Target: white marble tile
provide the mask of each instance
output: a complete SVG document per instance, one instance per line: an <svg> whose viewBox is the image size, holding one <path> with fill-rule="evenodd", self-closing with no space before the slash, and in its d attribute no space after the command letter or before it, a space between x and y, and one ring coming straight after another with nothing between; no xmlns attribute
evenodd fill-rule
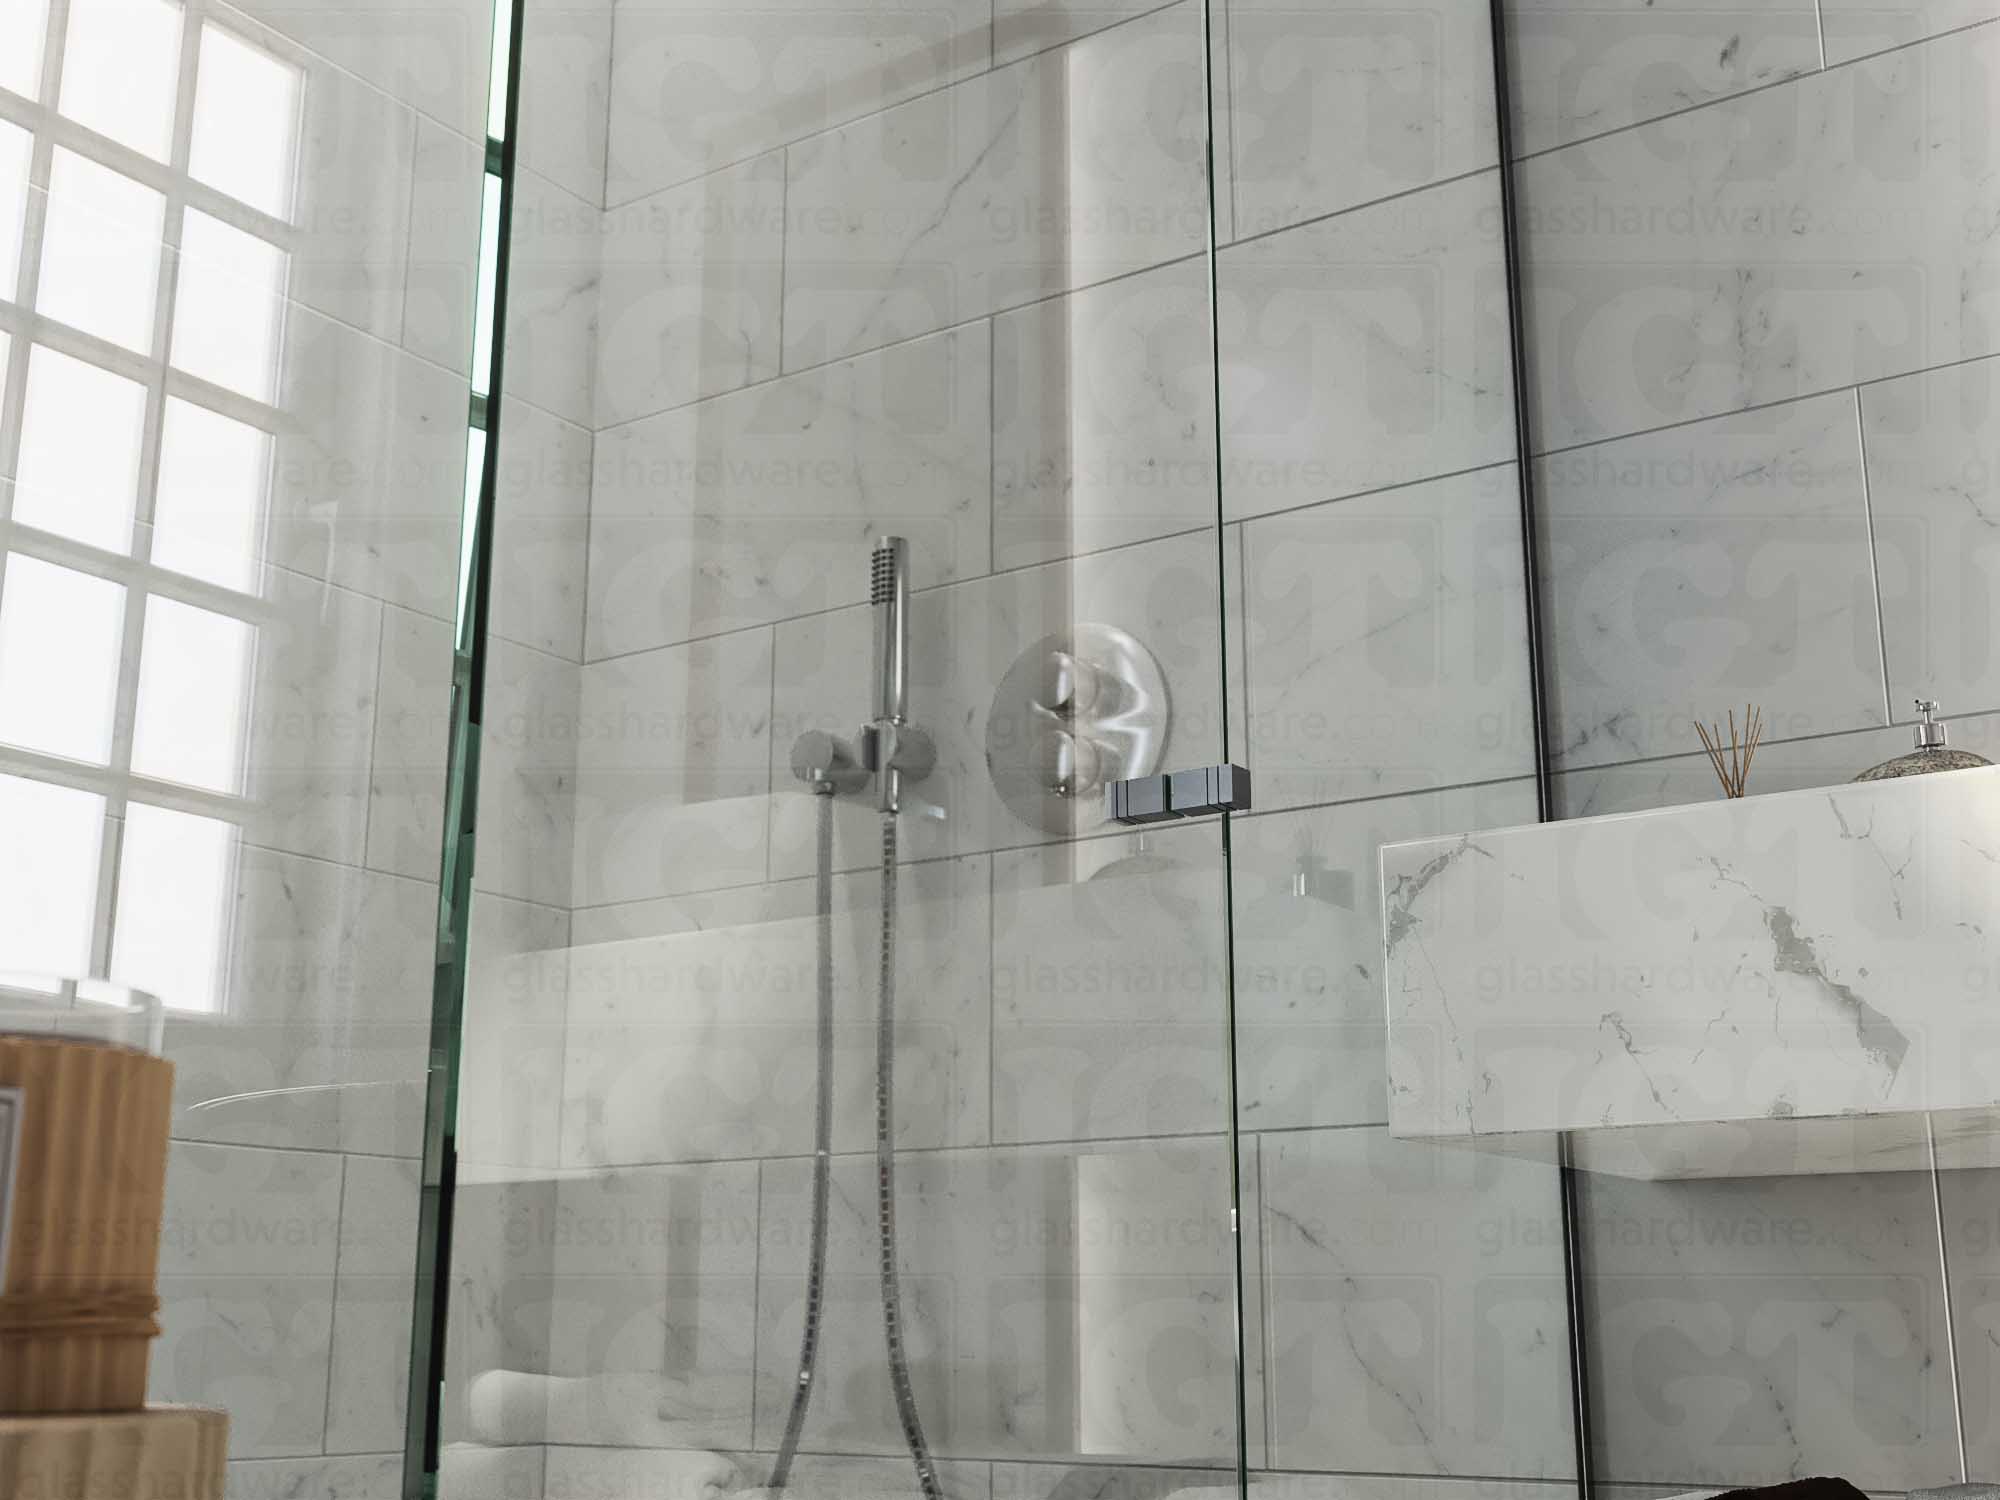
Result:
<svg viewBox="0 0 2000 1500"><path fill-rule="evenodd" d="M1377 1129L1283 1134L1262 1138L1272 1410L1271 1455L1276 1467L1532 1478L1566 1478L1573 1467L1558 1184L1552 1169L1394 1141Z"/></svg>
<svg viewBox="0 0 2000 1500"><path fill-rule="evenodd" d="M1497 173L1484 173L1227 249L1218 260L1225 514L1243 518L1508 460L1515 451Z"/></svg>
<svg viewBox="0 0 2000 1500"><path fill-rule="evenodd" d="M237 8L468 137L483 138L486 121L493 10L484 0L346 0L334 5L315 0L242 0Z"/></svg>
<svg viewBox="0 0 2000 1500"><path fill-rule="evenodd" d="M1838 64L1878 51L1936 36L1947 31L2000 17L2000 7L1991 0L1819 0L1827 63Z"/></svg>
<svg viewBox="0 0 2000 1500"><path fill-rule="evenodd" d="M170 1152L167 1208L162 1230L161 1277L163 1295L190 1315L199 1303L199 1379L182 1386L188 1398L231 1411L231 1454L249 1458L319 1453L323 1443L342 1164L337 1156L178 1144Z"/></svg>
<svg viewBox="0 0 2000 1500"><path fill-rule="evenodd" d="M918 1406L935 1453L1018 1457L1069 1454L1214 1462L1237 1445L1227 1147L1219 1141L1089 1150L1021 1149L914 1155L898 1161L897 1218L906 1338ZM841 1157L833 1165L827 1292L821 1343L822 1368L842 1374L819 1388L805 1426L805 1446L821 1451L900 1452L882 1345L872 1157ZM763 1188L758 1357L758 1431L781 1430L796 1374L810 1205L810 1162L767 1163Z"/></svg>
<svg viewBox="0 0 2000 1500"><path fill-rule="evenodd" d="M2000 708L2000 651L1995 648L1992 625L2000 598L2000 490L1994 465L2000 460L2000 361L1982 361L1866 387L1860 395L1890 705L1899 719L1910 718L1913 698L1939 698L1950 712Z"/></svg>
<svg viewBox="0 0 2000 1500"><path fill-rule="evenodd" d="M1379 852L1381 845L1417 837L1534 822L1536 808L1533 782L1511 781L1488 786L1365 801L1336 807L1258 815L1233 821L1231 888L1235 908L1236 1036L1240 1121L1247 1130L1386 1123L1386 1033L1382 986Z"/></svg>
<svg viewBox="0 0 2000 1500"><path fill-rule="evenodd" d="M265 571L264 602L270 612L258 621L244 728L244 839L251 844L360 865L369 813L369 765L378 698L377 670L383 607L370 598L275 567Z"/></svg>
<svg viewBox="0 0 2000 1500"><path fill-rule="evenodd" d="M1698 1485L1769 1484L1805 1472L1836 1472L1861 1488L1898 1490L1953 1482L1958 1474L1937 1240L1928 1178L1919 1172L1857 1176L1647 1184L1593 1175L1583 1178L1586 1251L1585 1309L1594 1333L1591 1366L1599 1475L1607 1479Z"/></svg>
<svg viewBox="0 0 2000 1500"><path fill-rule="evenodd" d="M1206 245L1204 38L1198 7L1182 4L931 94L789 149L783 362L792 369L893 342L1195 253Z"/></svg>
<svg viewBox="0 0 2000 1500"><path fill-rule="evenodd" d="M1452 0L1404 0L1385 6L1313 4L1310 0L1229 0L1227 17L1233 132L1233 181L1236 236L1259 234L1494 165L1497 159L1490 19L1487 11Z"/></svg>
<svg viewBox="0 0 2000 1500"><path fill-rule="evenodd" d="M787 0L750 8L722 0L624 0L619 6L612 59L606 203L614 206L895 103L985 67L990 50L990 10L986 0L923 0L911 5L859 10L846 0Z"/></svg>
<svg viewBox="0 0 2000 1500"><path fill-rule="evenodd" d="M1555 816L1572 819L1711 801L1721 794L1716 772L1704 751L1640 762L1616 762L1559 773L1555 779ZM1911 750L1914 732L1906 727L1885 726L1877 729L1797 740L1760 743L1748 785L1752 795L1845 784L1865 770ZM2000 743L2000 720L1989 718L1949 723L1953 746L1990 751Z"/></svg>
<svg viewBox="0 0 2000 1500"><path fill-rule="evenodd" d="M1159 829L994 855L993 936L993 1088L997 1141L1070 1141L1222 1131L1227 1124L1222 897L1225 876L1218 826Z"/></svg>
<svg viewBox="0 0 2000 1500"><path fill-rule="evenodd" d="M469 943L466 1019L461 1045L457 1149L462 1161L487 1166L553 1167L558 1163L567 998L569 915L566 910L532 905L482 893L473 902Z"/></svg>
<svg viewBox="0 0 2000 1500"><path fill-rule="evenodd" d="M455 597L464 488L468 386L462 377L334 322L294 308L288 317L274 452L268 554L275 564L441 618L451 618Z"/></svg>
<svg viewBox="0 0 2000 1500"><path fill-rule="evenodd" d="M589 1400L552 1400L548 1440L559 1443L634 1446L745 1447L751 1442L751 1388L755 1350L759 1166L747 1162L706 1168L648 1168L564 1178L559 1184L549 1373L561 1379L589 1381Z"/></svg>
<svg viewBox="0 0 2000 1500"><path fill-rule="evenodd" d="M1249 670L1250 747L1259 807L1293 806L1531 774L1534 754L1518 495L1514 468L1509 465L1274 516L1246 526L1245 646Z"/></svg>
<svg viewBox="0 0 2000 1500"><path fill-rule="evenodd" d="M521 43L522 71L518 134L520 163L594 205L603 203L614 14L613 0L540 0L526 7Z"/></svg>
<svg viewBox="0 0 2000 1500"><path fill-rule="evenodd" d="M369 771L367 864L371 868L418 878L436 879L443 851L444 802L449 783L454 646L451 624L394 607L384 608L372 754Z"/></svg>
<svg viewBox="0 0 2000 1500"><path fill-rule="evenodd" d="M901 534L911 541L913 584L919 588L986 572L990 551L990 362L988 329L982 324L718 398L597 434L586 658L624 653L864 601L868 595L868 547L880 535Z"/></svg>
<svg viewBox="0 0 2000 1500"><path fill-rule="evenodd" d="M576 824L581 667L504 640L489 643L479 805L480 840L473 881L477 889L547 906L566 907L570 901Z"/></svg>
<svg viewBox="0 0 2000 1500"><path fill-rule="evenodd" d="M603 210L528 170L516 175L506 321L505 394L544 408L577 425L591 426L598 339L598 295L602 241Z"/></svg>
<svg viewBox="0 0 2000 1500"><path fill-rule="evenodd" d="M1881 658L1857 414L1852 393L1837 394L1567 452L1539 463L1540 550L1551 680L1553 757L1565 767L1700 751L1694 723L1715 721L1753 701L1763 709L1767 736L1787 740L1884 722Z"/></svg>
<svg viewBox="0 0 2000 1500"><path fill-rule="evenodd" d="M1819 69L1819 8L1813 0L1621 0L1584 6L1562 0L1509 0L1506 7L1515 116L1514 150L1524 155L1616 130Z"/></svg>
<svg viewBox="0 0 2000 1500"><path fill-rule="evenodd" d="M1080 624L1097 623L1123 629L1151 654L1161 670L1172 711L1161 767L1210 764L1220 759L1222 718L1217 539L1212 532L1190 534L916 594L911 602L910 714L935 740L938 764L928 779L911 787L899 832L902 858L922 858L1048 843L1063 837L1015 813L1000 797L986 751L997 685L1021 655ZM872 623L866 606L781 626L777 632L772 851L774 877L801 877L812 873L815 849L812 799L790 779L786 760L793 737L811 728L852 736L866 712ZM872 868L878 857L879 820L867 802L842 800L836 809L836 858L844 868ZM1075 804L1076 826L1090 832L1101 826L1101 801Z"/></svg>
<svg viewBox="0 0 2000 1500"><path fill-rule="evenodd" d="M1533 158L1519 177L1538 446L1555 449L1993 353L2000 344L2000 239L1961 231L2000 215L2000 182L1985 166L2000 103L1978 80L2000 62L2000 29L1988 29L1911 48Z"/></svg>
<svg viewBox="0 0 2000 1500"><path fill-rule="evenodd" d="M604 217L595 426L611 426L769 378L779 371L785 228L785 156L774 152L609 210Z"/></svg>
<svg viewBox="0 0 2000 1500"><path fill-rule="evenodd" d="M771 721L772 640L768 632L754 631L592 663L583 668L577 748L573 905L596 905L759 881L766 877Z"/></svg>
<svg viewBox="0 0 2000 1500"><path fill-rule="evenodd" d="M1224 1500L1240 1491L1233 1471L1129 1466L1094 1466L1082 1463L1039 1462L1035 1463L995 1463L992 1472L993 1500L1064 1500L1073 1496L1089 1496L1093 1500L1164 1500L1173 1495L1208 1496L1213 1500Z"/></svg>
<svg viewBox="0 0 2000 1500"><path fill-rule="evenodd" d="M347 1037L341 1067L341 1146L348 1152L416 1157L424 1151L423 1125L435 980L438 892L436 876L416 880L372 873L363 876L350 969L354 979L347 1003Z"/></svg>
<svg viewBox="0 0 2000 1500"><path fill-rule="evenodd" d="M548 1449L547 1500L656 1500L660 1496L745 1494L763 1492L774 1460L770 1453L726 1453L686 1449L553 1446ZM817 1500L918 1500L922 1493L909 1459L808 1453L796 1457L789 1492L812 1495ZM937 1464L937 1477L946 1500L989 1500L987 1464L944 1461Z"/></svg>
<svg viewBox="0 0 2000 1500"><path fill-rule="evenodd" d="M412 1160L348 1156L339 1235L339 1258L333 1315L325 1447L330 1454L395 1452L404 1437L408 1384L393 1375L408 1369L418 1228L419 1164Z"/></svg>
<svg viewBox="0 0 2000 1500"><path fill-rule="evenodd" d="M1996 1396L2000 1396L2000 1218L1996 1218L1996 1205L2000 1205L2000 1172L1987 1168L1979 1170L1947 1170L1939 1175L1938 1189L1958 1358L1956 1369L1969 1473L1991 1473L2000 1462L2000 1421L1996 1421Z"/></svg>
<svg viewBox="0 0 2000 1500"><path fill-rule="evenodd" d="M228 1466L224 1500L386 1500L398 1492L402 1475L401 1453L232 1461Z"/></svg>
<svg viewBox="0 0 2000 1500"><path fill-rule="evenodd" d="M713 928L601 943L571 950L563 1132L564 1165L576 1166L809 1154L814 1148L817 1057L815 882L791 881L762 889L759 913ZM898 882L896 996L897 1142L911 1149L978 1144L986 1140L989 1078L988 870L981 859L908 866ZM836 1150L859 1151L873 1141L881 909L879 875L864 871L837 877L833 888L834 1058L831 1126Z"/></svg>
<svg viewBox="0 0 2000 1500"><path fill-rule="evenodd" d="M1174 0L993 0L993 22L996 65L1003 65L1152 13Z"/></svg>
<svg viewBox="0 0 2000 1500"><path fill-rule="evenodd" d="M451 1444L444 1447L439 1458L438 1491L441 1500L543 1500L545 1452L541 1447L507 1447L491 1448L474 1444Z"/></svg>
<svg viewBox="0 0 2000 1500"><path fill-rule="evenodd" d="M474 347L484 163L483 146L426 118L417 119L414 161L415 190L411 206L406 289L400 338L404 348L469 379Z"/></svg>
<svg viewBox="0 0 2000 1500"><path fill-rule="evenodd" d="M998 568L1019 567L1212 525L1217 517L1214 372L1206 266L1189 260L1002 315L993 324L993 561Z"/></svg>
<svg viewBox="0 0 2000 1500"><path fill-rule="evenodd" d="M493 566L492 631L503 638L570 661L581 661L593 443L591 432L511 398L502 403Z"/></svg>

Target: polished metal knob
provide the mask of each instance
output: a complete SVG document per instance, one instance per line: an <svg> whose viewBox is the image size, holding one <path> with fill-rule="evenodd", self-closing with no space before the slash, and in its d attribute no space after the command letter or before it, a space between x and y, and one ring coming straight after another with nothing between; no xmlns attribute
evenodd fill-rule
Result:
<svg viewBox="0 0 2000 1500"><path fill-rule="evenodd" d="M1065 651L1050 651L1043 664L1041 685L1037 700L1042 707L1061 717L1073 718L1090 713L1104 695L1105 684L1103 675L1096 667Z"/></svg>
<svg viewBox="0 0 2000 1500"><path fill-rule="evenodd" d="M1091 796L1102 784L1105 760L1103 749L1094 740L1058 729L1052 729L1039 739L1036 748L1036 765L1041 784L1050 793L1063 799Z"/></svg>
<svg viewBox="0 0 2000 1500"><path fill-rule="evenodd" d="M828 793L857 790L868 783L869 774L847 742L830 733L822 731L806 731L799 736L792 747L791 766L794 776L814 790Z"/></svg>

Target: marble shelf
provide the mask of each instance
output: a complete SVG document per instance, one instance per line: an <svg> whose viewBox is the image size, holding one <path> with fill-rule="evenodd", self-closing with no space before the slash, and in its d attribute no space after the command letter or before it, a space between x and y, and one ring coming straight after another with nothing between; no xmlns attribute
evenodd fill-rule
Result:
<svg viewBox="0 0 2000 1500"><path fill-rule="evenodd" d="M1583 1168L1646 1178L1902 1169L2000 1164L2000 768L1983 768L1388 845L1381 851L1391 1133L1545 1157L1564 1133Z"/></svg>

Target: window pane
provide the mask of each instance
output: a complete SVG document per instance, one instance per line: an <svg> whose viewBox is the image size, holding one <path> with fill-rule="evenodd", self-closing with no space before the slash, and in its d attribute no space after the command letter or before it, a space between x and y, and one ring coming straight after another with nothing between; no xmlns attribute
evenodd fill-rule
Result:
<svg viewBox="0 0 2000 1500"><path fill-rule="evenodd" d="M240 789L245 687L253 630L247 622L155 595L147 599L132 759L134 773L232 795Z"/></svg>
<svg viewBox="0 0 2000 1500"><path fill-rule="evenodd" d="M5 121L0 121L0 300L17 300L19 267L28 190L32 140L27 132Z"/></svg>
<svg viewBox="0 0 2000 1500"><path fill-rule="evenodd" d="M159 272L159 249L165 202L159 194L107 168L58 148L54 154L37 303L44 314L138 352L150 352Z"/></svg>
<svg viewBox="0 0 2000 1500"><path fill-rule="evenodd" d="M43 346L33 346L29 352L26 398L17 473L16 518L30 525L120 553L129 551L139 478L146 392L140 384Z"/></svg>
<svg viewBox="0 0 2000 1500"><path fill-rule="evenodd" d="M190 209L184 221L171 362L181 370L257 400L274 399L283 289L288 258L280 248Z"/></svg>
<svg viewBox="0 0 2000 1500"><path fill-rule="evenodd" d="M122 841L111 965L114 980L157 995L167 1006L184 1011L213 1012L222 1009L223 945L235 863L237 828L223 821L137 803L128 806Z"/></svg>
<svg viewBox="0 0 2000 1500"><path fill-rule="evenodd" d="M4 583L0 583L0 741L66 758L102 764L109 762L123 622L123 586L16 553L7 558Z"/></svg>
<svg viewBox="0 0 2000 1500"><path fill-rule="evenodd" d="M8 0L0 6L0 87L30 98L38 98L40 77L44 57L47 22L47 0Z"/></svg>
<svg viewBox="0 0 2000 1500"><path fill-rule="evenodd" d="M257 568L270 467L271 440L268 434L201 407L170 397L165 406L151 558L162 567L249 594L257 590Z"/></svg>
<svg viewBox="0 0 2000 1500"><path fill-rule="evenodd" d="M296 167L298 119L302 82L300 70L218 27L208 24L203 30L195 99L190 168L192 177L275 217L289 218Z"/></svg>
<svg viewBox="0 0 2000 1500"><path fill-rule="evenodd" d="M8 829L9 857L0 861L0 969L19 974L79 977L88 974L105 803L101 795L0 775L0 826Z"/></svg>
<svg viewBox="0 0 2000 1500"><path fill-rule="evenodd" d="M169 159L178 78L182 10L171 0L71 0L63 61L60 110L71 119L161 161Z"/></svg>

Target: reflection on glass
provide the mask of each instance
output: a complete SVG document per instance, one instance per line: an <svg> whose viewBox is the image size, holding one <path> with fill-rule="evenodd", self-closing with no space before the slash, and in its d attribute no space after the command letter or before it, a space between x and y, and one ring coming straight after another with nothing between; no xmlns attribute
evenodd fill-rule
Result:
<svg viewBox="0 0 2000 1500"><path fill-rule="evenodd" d="M129 551L140 470L146 392L140 384L42 345L30 349L14 513L16 520L114 552Z"/></svg>
<svg viewBox="0 0 2000 1500"><path fill-rule="evenodd" d="M0 775L0 826L8 831L9 857L0 861L0 954L8 971L57 975L87 974L105 805L101 795Z"/></svg>
<svg viewBox="0 0 2000 1500"><path fill-rule="evenodd" d="M223 946L237 843L237 828L219 820L134 802L127 807L120 854L117 902L110 971L119 982L157 994L167 1006L182 1011L212 1012L221 1008Z"/></svg>
<svg viewBox="0 0 2000 1500"><path fill-rule="evenodd" d="M479 495L483 481L487 434L482 428L468 428L467 461L465 475L464 515L469 518L476 515ZM461 529L459 571L457 595L457 617L462 620L466 618L475 557L473 552L478 530L469 521Z"/></svg>
<svg viewBox="0 0 2000 1500"><path fill-rule="evenodd" d="M191 209L183 225L177 299L175 304L172 362L180 370L255 399L274 399L287 257L278 247Z"/></svg>
<svg viewBox="0 0 2000 1500"><path fill-rule="evenodd" d="M38 97L47 28L47 0L8 0L0 9L0 87L32 99Z"/></svg>
<svg viewBox="0 0 2000 1500"><path fill-rule="evenodd" d="M247 622L156 595L147 600L131 768L138 774L227 794L240 790L245 683L254 632Z"/></svg>
<svg viewBox="0 0 2000 1500"><path fill-rule="evenodd" d="M17 553L8 557L0 606L0 741L73 760L102 764L109 762L123 622L123 586Z"/></svg>
<svg viewBox="0 0 2000 1500"><path fill-rule="evenodd" d="M16 300L21 248L28 189L32 139L27 132L5 121L0 121L0 300ZM4 36L0 36L0 46L4 46Z"/></svg>
<svg viewBox="0 0 2000 1500"><path fill-rule="evenodd" d="M260 535L270 474L272 443L268 434L205 408L170 397L165 408L153 526L151 561L164 568L244 593L256 592Z"/></svg>
<svg viewBox="0 0 2000 1500"><path fill-rule="evenodd" d="M164 198L153 190L94 162L59 148L54 151L36 307L45 315L138 352L150 350L158 282L159 245L164 221Z"/></svg>
<svg viewBox="0 0 2000 1500"><path fill-rule="evenodd" d="M500 226L500 184L498 178L489 174L484 179L479 267L479 284L475 326L475 340L471 373L473 391L486 395L490 383L494 337L493 320L497 298L495 293Z"/></svg>
<svg viewBox="0 0 2000 1500"><path fill-rule="evenodd" d="M190 172L195 179L277 218L290 217L298 144L298 118L303 79L299 69L255 47L230 32L211 24L203 27L195 97Z"/></svg>
<svg viewBox="0 0 2000 1500"><path fill-rule="evenodd" d="M171 0L70 0L60 99L60 112L81 124L163 162L170 153L178 81L182 7Z"/></svg>

